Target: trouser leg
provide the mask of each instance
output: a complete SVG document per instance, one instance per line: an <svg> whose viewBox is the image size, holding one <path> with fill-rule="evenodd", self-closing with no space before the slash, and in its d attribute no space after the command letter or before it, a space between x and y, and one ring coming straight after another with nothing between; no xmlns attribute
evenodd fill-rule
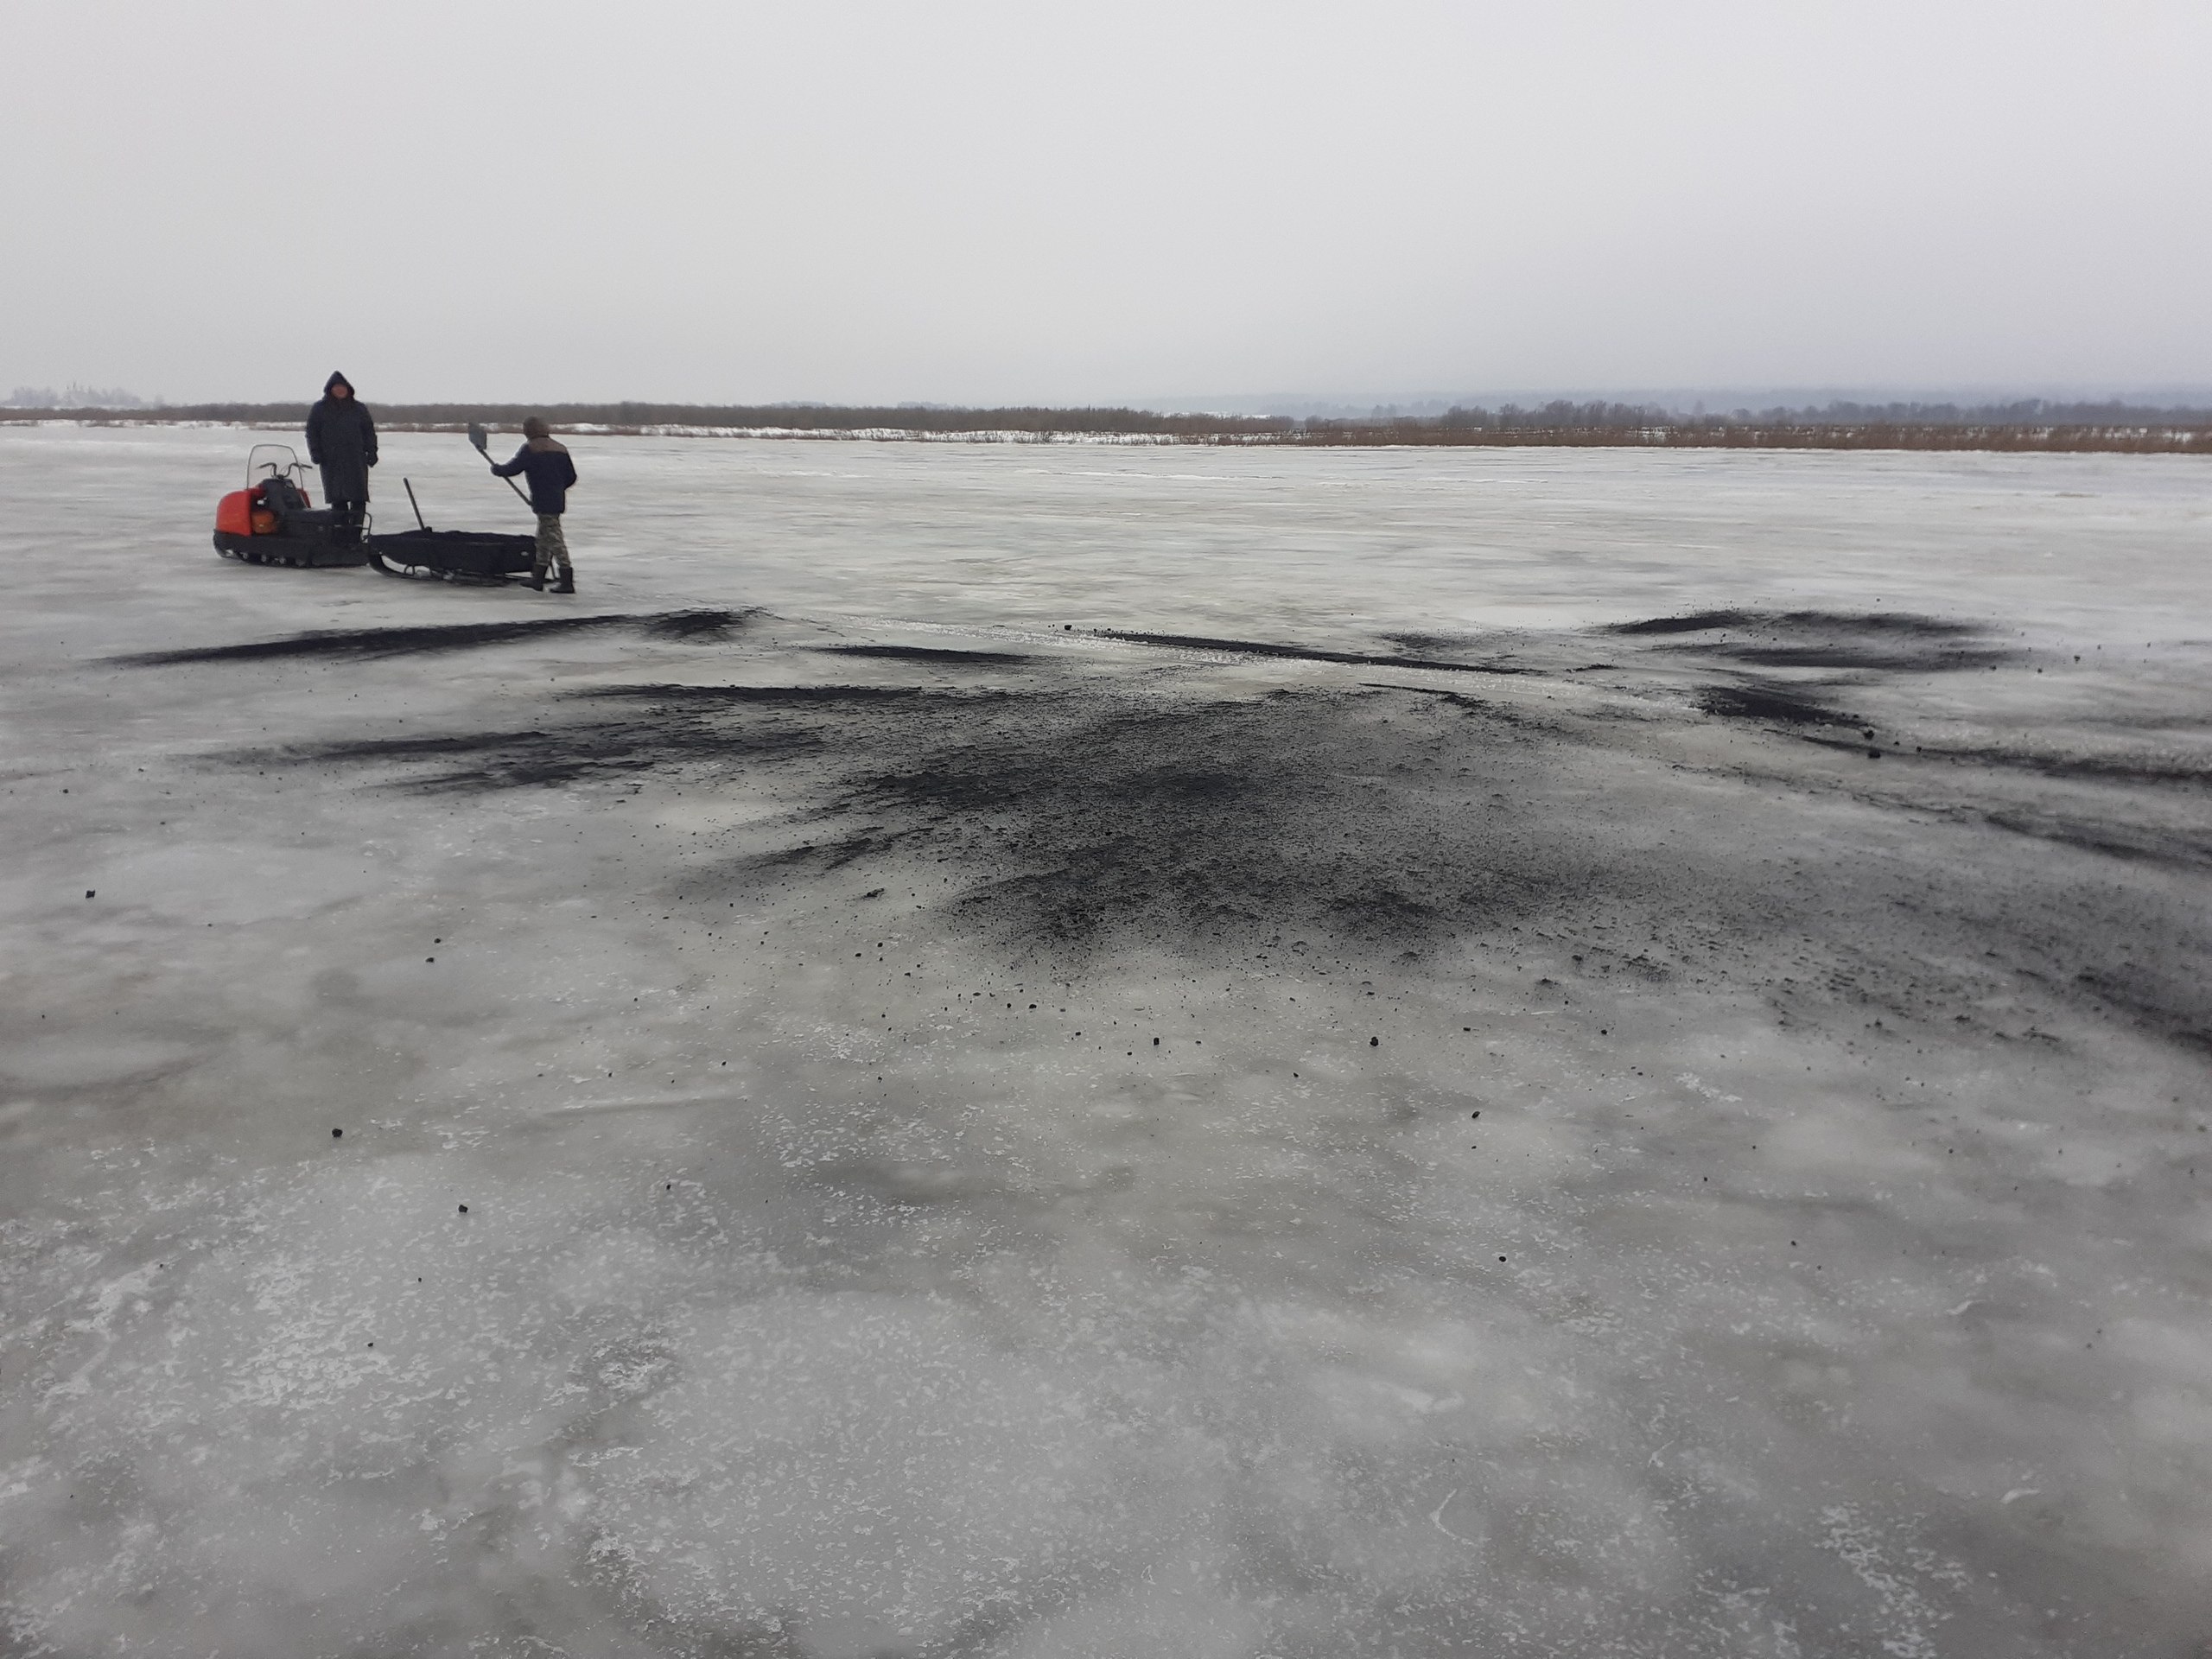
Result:
<svg viewBox="0 0 2212 1659"><path fill-rule="evenodd" d="M539 570L556 575L563 582L572 581L573 573L563 530L561 514L538 514L535 561Z"/></svg>
<svg viewBox="0 0 2212 1659"><path fill-rule="evenodd" d="M334 527L340 541L358 539L365 512L365 501L334 499L331 503L334 515Z"/></svg>

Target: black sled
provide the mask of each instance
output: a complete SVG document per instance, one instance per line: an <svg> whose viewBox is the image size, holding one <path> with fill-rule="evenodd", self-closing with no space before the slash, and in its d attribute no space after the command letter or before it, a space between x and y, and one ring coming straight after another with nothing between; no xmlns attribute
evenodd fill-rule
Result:
<svg viewBox="0 0 2212 1659"><path fill-rule="evenodd" d="M410 482L404 480L418 522L417 530L372 535L366 540L367 563L385 575L478 584L499 584L531 576L535 559L535 537L526 534L433 530L423 522Z"/></svg>

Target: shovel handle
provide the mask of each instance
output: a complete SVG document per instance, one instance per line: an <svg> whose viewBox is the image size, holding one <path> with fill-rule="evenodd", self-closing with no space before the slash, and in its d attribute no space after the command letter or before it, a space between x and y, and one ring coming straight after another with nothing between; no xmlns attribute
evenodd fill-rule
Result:
<svg viewBox="0 0 2212 1659"><path fill-rule="evenodd" d="M480 441L483 435L480 428L473 428L469 434L471 442L486 460L488 464L492 464L487 442ZM495 474L502 479L519 499L528 505L530 499L515 483L512 478Z"/></svg>

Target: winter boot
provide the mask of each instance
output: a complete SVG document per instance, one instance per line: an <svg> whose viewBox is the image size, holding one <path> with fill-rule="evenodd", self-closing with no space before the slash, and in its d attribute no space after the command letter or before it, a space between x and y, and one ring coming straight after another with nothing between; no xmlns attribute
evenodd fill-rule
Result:
<svg viewBox="0 0 2212 1659"><path fill-rule="evenodd" d="M544 568L541 565L533 565L531 571L528 585L535 591L543 591L544 587Z"/></svg>
<svg viewBox="0 0 2212 1659"><path fill-rule="evenodd" d="M554 594L573 594L576 592L572 574L562 575L551 590Z"/></svg>

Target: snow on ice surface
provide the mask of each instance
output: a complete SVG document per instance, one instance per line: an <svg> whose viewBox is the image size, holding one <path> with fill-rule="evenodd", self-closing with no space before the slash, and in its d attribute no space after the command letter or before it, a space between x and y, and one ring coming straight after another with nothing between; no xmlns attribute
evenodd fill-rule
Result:
<svg viewBox="0 0 2212 1659"><path fill-rule="evenodd" d="M2195 1656L2212 1627L2212 1115L2207 877L2212 861L2212 663L2202 464L2181 459L1491 452L1320 453L579 440L575 600L219 562L206 530L251 434L49 429L0 435L6 575L0 1032L0 1651L271 1654ZM377 505L404 518L405 472L437 524L515 528L520 510L455 437L390 438Z"/></svg>

